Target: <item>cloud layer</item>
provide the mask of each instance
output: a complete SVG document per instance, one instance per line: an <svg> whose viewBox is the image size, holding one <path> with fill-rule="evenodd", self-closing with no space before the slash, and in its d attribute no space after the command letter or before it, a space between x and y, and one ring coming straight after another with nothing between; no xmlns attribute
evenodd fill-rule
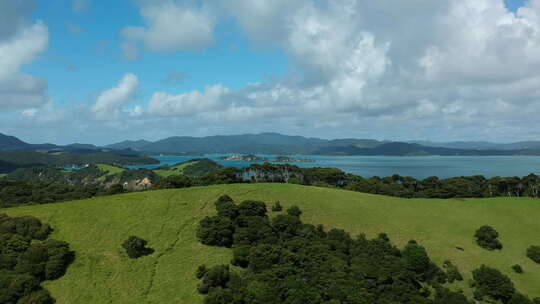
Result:
<svg viewBox="0 0 540 304"><path fill-rule="evenodd" d="M232 89L218 83L209 83L199 90L168 92L161 90L148 94L148 101L131 110L124 109L139 86L138 77L127 73L117 86L100 94L91 108L93 119L107 120L107 126L121 129L142 124L151 128L164 125L164 135L173 130L190 130L193 134L232 133L251 131L276 131L333 137L369 137L397 139L423 138L432 139L486 139L507 141L517 139L537 138L536 130L540 125L536 117L540 109L540 0L531 0L516 12L509 11L502 0L440 0L436 1L354 0L220 0L178 1L170 0L148 1L140 0L138 9L144 23L140 26L126 26L120 32L122 39L121 47L126 57L136 59L140 52L179 52L209 48L214 45L219 27L232 21L252 45L258 48L278 49L288 56L292 71L260 83L252 83L238 89ZM10 55L0 56L0 77L13 80L21 65L29 62L46 47L46 26L39 22L23 25L13 18L10 28L18 28L9 35L0 32L0 37L11 37L0 40L0 51ZM28 78L28 84L19 89L24 94L42 95L47 86L42 82ZM44 102L32 96L27 97L23 108Z"/></svg>

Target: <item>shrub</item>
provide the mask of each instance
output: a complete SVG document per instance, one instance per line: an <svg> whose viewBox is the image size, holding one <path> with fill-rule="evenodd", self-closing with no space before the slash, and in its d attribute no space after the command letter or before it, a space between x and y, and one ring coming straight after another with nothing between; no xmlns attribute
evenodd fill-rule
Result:
<svg viewBox="0 0 540 304"><path fill-rule="evenodd" d="M259 216L263 217L267 215L267 209L265 203L260 201L246 200L239 204L238 207L239 215L242 216Z"/></svg>
<svg viewBox="0 0 540 304"><path fill-rule="evenodd" d="M130 236L122 245L129 257L133 259L152 254L154 251L154 249L146 247L147 243L147 241L138 237L134 236Z"/></svg>
<svg viewBox="0 0 540 304"><path fill-rule="evenodd" d="M203 278L207 271L206 265L200 265L197 270L196 274L196 278L199 279Z"/></svg>
<svg viewBox="0 0 540 304"><path fill-rule="evenodd" d="M283 208L282 207L279 201L277 201L273 204L272 209L273 212L278 212L282 211Z"/></svg>
<svg viewBox="0 0 540 304"><path fill-rule="evenodd" d="M216 210L219 217L225 217L229 218L233 220L237 217L239 213L238 208L230 197L226 195L222 195L224 196L219 197L217 201L215 203Z"/></svg>
<svg viewBox="0 0 540 304"><path fill-rule="evenodd" d="M456 281L463 281L463 277L461 273L459 271L458 267L454 265L449 261L445 261L443 265L443 267L447 269L446 273L447 277L449 283L452 283Z"/></svg>
<svg viewBox="0 0 540 304"><path fill-rule="evenodd" d="M533 302L527 297L517 292L516 292L507 303L508 304L533 304Z"/></svg>
<svg viewBox="0 0 540 304"><path fill-rule="evenodd" d="M515 272L520 274L524 272L522 267L520 265L516 264L517 265L514 265L511 267Z"/></svg>
<svg viewBox="0 0 540 304"><path fill-rule="evenodd" d="M197 232L197 236L202 244L213 246L231 247L233 243L233 236L235 229L233 222L228 218L216 216L212 217L207 217L202 220L199 225Z"/></svg>
<svg viewBox="0 0 540 304"><path fill-rule="evenodd" d="M205 294L212 289L218 287L225 288L230 279L230 275L229 266L225 265L219 265L211 268L207 270L202 278L202 281L198 288L200 293Z"/></svg>
<svg viewBox="0 0 540 304"><path fill-rule="evenodd" d="M504 302L510 300L515 292L514 286L511 280L506 276L499 271L495 269L483 265L478 269L474 270L473 273L474 287L476 288L475 295L480 297L487 296L493 298L491 299L500 300Z"/></svg>
<svg viewBox="0 0 540 304"><path fill-rule="evenodd" d="M477 230L475 234L476 240L478 245L485 249L489 250L502 249L502 245L498 239L499 234L493 227L489 226L482 226Z"/></svg>
<svg viewBox="0 0 540 304"><path fill-rule="evenodd" d="M287 210L287 214L291 216L300 217L300 216L302 213L302 212L298 206L292 206Z"/></svg>
<svg viewBox="0 0 540 304"><path fill-rule="evenodd" d="M527 250L527 257L539 264L540 264L540 246L530 246Z"/></svg>

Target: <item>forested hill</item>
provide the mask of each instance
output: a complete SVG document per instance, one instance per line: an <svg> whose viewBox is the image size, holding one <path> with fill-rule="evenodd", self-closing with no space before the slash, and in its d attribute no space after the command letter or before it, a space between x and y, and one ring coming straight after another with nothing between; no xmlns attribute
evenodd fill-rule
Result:
<svg viewBox="0 0 540 304"><path fill-rule="evenodd" d="M81 165L102 163L107 164L127 165L136 164L149 164L158 163L158 161L152 158L135 154L126 154L96 151L87 153L71 153L67 152L51 153L47 153L31 151L19 151L15 152L0 152L0 173L7 173L19 168L24 168L36 166L60 166Z"/></svg>
<svg viewBox="0 0 540 304"><path fill-rule="evenodd" d="M154 142L142 141L126 141L108 146L112 148L129 148L150 153L240 153L263 154L308 154L331 155L378 155L401 156L428 155L456 155L477 156L500 155L540 155L540 148L531 148L509 149L505 146L498 149L471 149L430 146L414 143L380 141L368 139L341 139L329 140L317 138L310 138L299 136L290 136L274 133L264 133L260 134L253 134L222 136L196 137L172 137ZM530 142L530 146L516 145L516 147L537 147Z"/></svg>
<svg viewBox="0 0 540 304"><path fill-rule="evenodd" d="M264 154L286 155L293 154L346 155L378 155L401 156L436 155L448 156L453 155L472 156L515 155L540 155L540 142L532 141L507 144L500 144L485 142L453 142L449 143L417 142L397 142L350 138L330 140L326 139L284 135L275 133L213 136L202 137L176 136L153 142L145 140L128 140L102 147L89 144L74 144L62 146L51 144L29 144L14 137L0 134L0 151L54 151L78 153L105 152L111 152L126 154L131 153L170 154L188 154L192 155L217 153Z"/></svg>
<svg viewBox="0 0 540 304"><path fill-rule="evenodd" d="M391 143L385 143L372 148L362 148L354 146L340 147L324 147L314 152L314 154L327 155L361 155L374 156L378 155L393 156L418 156L427 155L456 156L493 156L516 155L540 155L540 149L501 150L461 149L438 147L432 147L416 144L397 142L393 142Z"/></svg>
<svg viewBox="0 0 540 304"><path fill-rule="evenodd" d="M356 147L374 147L381 144L379 141L366 139L345 139L329 140L314 138L308 138L300 136L290 136L274 133L263 133L261 134L252 134L221 136L195 137L172 137L154 142L138 141L127 141L107 146L110 148L126 148L153 153L243 153L284 154L310 154L316 151L322 147L346 147L352 145Z"/></svg>

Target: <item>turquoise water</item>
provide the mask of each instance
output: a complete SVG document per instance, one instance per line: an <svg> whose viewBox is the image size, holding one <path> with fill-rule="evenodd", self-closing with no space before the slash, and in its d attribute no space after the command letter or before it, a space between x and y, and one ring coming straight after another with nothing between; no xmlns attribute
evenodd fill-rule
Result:
<svg viewBox="0 0 540 304"><path fill-rule="evenodd" d="M540 156L425 156L405 157L381 156L303 156L292 156L296 158L305 158L314 159L313 163L291 163L300 167L333 167L338 168L346 172L366 177L377 176L389 176L396 174L422 179L431 176L436 176L443 178L462 176L483 175L487 177L500 176L523 176L533 173L540 175ZM224 166L241 168L249 166L252 162L236 161L220 161L221 154L211 154L203 156L152 156L162 163L157 165L130 166L130 168L147 168L152 169L164 165L171 165L197 158L205 157L214 160ZM260 155L271 159L276 156Z"/></svg>

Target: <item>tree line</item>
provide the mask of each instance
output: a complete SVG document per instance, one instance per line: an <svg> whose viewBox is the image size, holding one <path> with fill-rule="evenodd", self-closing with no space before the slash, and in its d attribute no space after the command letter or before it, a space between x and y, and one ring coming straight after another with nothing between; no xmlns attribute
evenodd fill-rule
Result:
<svg viewBox="0 0 540 304"><path fill-rule="evenodd" d="M385 195L406 198L477 198L500 197L540 197L540 176L533 174L523 177L496 177L488 178L481 176L456 177L443 179L433 176L421 180L411 177L396 175L381 178L376 176L367 178L347 173L335 168L302 168L288 164L254 164L244 168L217 168L205 162L201 166L195 168L196 174L191 176L183 174L161 177L151 170L144 169L134 170L125 170L121 173L107 176L94 165L69 175L69 180L55 169L39 167L30 169L25 169L0 180L0 207L83 199L95 196L126 192L122 184L127 181L148 177L152 182L152 186L148 190L205 186L217 184L250 183L289 183L322 187L331 187L366 193ZM101 184L86 185L82 181L98 178L105 182ZM207 168L211 168L211 173L202 174ZM45 180L35 180L38 175Z"/></svg>

